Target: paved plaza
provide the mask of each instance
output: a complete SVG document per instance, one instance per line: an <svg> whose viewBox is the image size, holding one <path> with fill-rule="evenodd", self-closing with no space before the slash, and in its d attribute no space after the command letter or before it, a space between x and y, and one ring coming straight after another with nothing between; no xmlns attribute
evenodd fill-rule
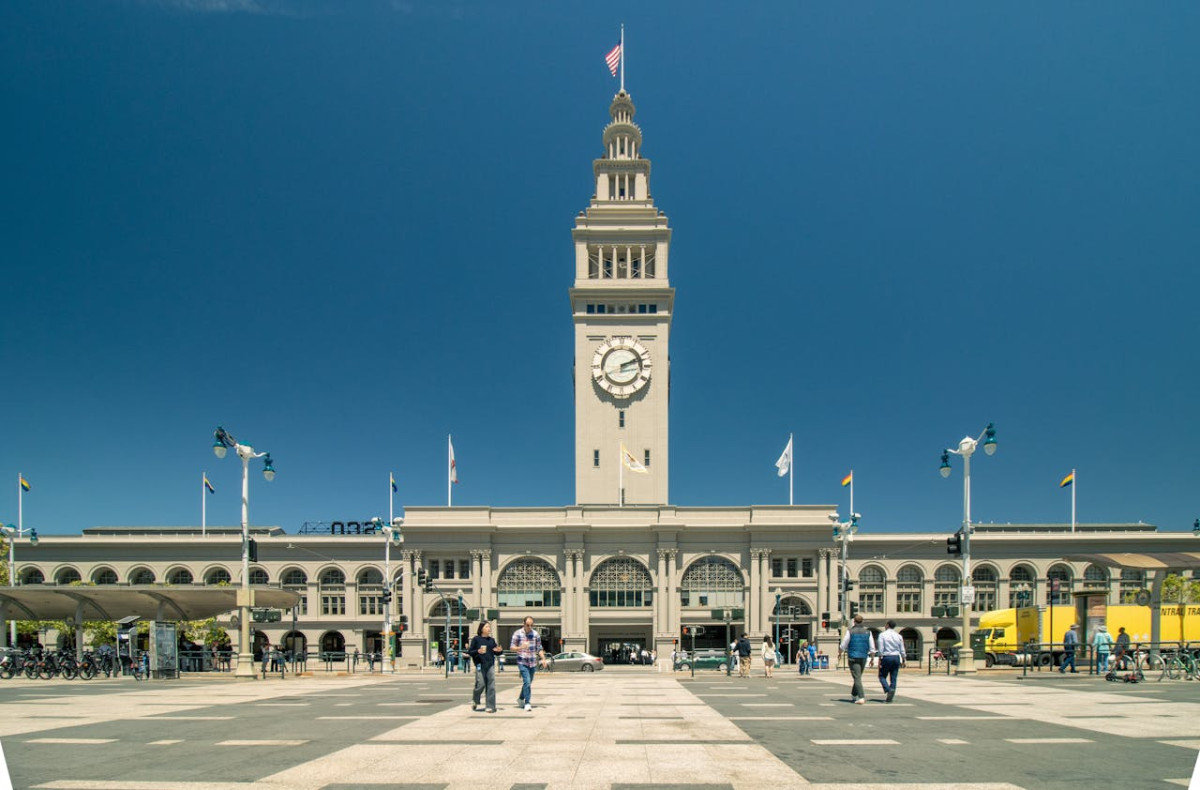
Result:
<svg viewBox="0 0 1200 790"><path fill-rule="evenodd" d="M0 735L14 787L68 790L163 788L174 790L416 788L723 788L804 787L873 788L1124 788L1188 786L1200 748L1200 684L1182 682L1119 684L1085 676L1042 675L1022 681L1016 673L991 673L968 679L905 672L895 703L885 704L870 682L867 705L850 704L847 672L827 672L804 678L783 670L773 678L732 679L711 671L692 677L619 666L591 675L541 673L536 680L532 713L515 707L519 679L514 671L501 675L497 714L470 710L470 676L425 674L307 678L246 682L217 677L141 683L128 679L82 682L13 680L0 683Z"/></svg>

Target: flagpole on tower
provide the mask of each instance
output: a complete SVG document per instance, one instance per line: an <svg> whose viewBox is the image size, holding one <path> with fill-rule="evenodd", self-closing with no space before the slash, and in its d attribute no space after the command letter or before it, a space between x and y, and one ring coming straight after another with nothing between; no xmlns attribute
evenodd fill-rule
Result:
<svg viewBox="0 0 1200 790"><path fill-rule="evenodd" d="M619 449L617 454L619 470L618 499L618 506L623 508L624 500L623 475L623 470L625 465L625 461L623 457L624 448L619 443Z"/></svg>
<svg viewBox="0 0 1200 790"><path fill-rule="evenodd" d="M620 67L620 88L621 92L625 92L625 74L624 63L625 57L624 34L624 27L622 23L621 28L621 34Z"/></svg>
<svg viewBox="0 0 1200 790"><path fill-rule="evenodd" d="M23 473L19 472L18 477L18 537L23 537L23 493L24 489L23 482L24 482ZM13 583L10 579L10 584Z"/></svg>
<svg viewBox="0 0 1200 790"><path fill-rule="evenodd" d="M794 458L795 457L789 459L789 506L794 505L793 491L794 469ZM789 433L789 446L790 453L794 456L794 447L793 443L794 435Z"/></svg>
<svg viewBox="0 0 1200 790"><path fill-rule="evenodd" d="M454 462L452 443L452 436L448 434L448 466L447 489L447 497L448 507L452 507L452 489Z"/></svg>
<svg viewBox="0 0 1200 790"><path fill-rule="evenodd" d="M853 470L852 468L851 473L850 488L850 503L849 505L850 509L851 519L853 519L855 511L854 508L854 483Z"/></svg>
<svg viewBox="0 0 1200 790"><path fill-rule="evenodd" d="M1074 533L1076 529L1076 489L1077 485L1076 476L1076 470L1072 469L1072 483L1071 487L1072 491L1072 507L1071 528L1071 532Z"/></svg>
<svg viewBox="0 0 1200 790"><path fill-rule="evenodd" d="M205 484L207 479L206 476L206 472L202 472L202 484L201 488L202 502L202 536L206 536L206 507L207 487Z"/></svg>

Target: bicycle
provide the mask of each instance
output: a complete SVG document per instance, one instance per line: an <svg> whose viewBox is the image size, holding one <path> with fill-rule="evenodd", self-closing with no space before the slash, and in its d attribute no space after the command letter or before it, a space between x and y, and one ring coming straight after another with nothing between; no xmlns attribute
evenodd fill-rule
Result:
<svg viewBox="0 0 1200 790"><path fill-rule="evenodd" d="M1108 681L1123 681L1129 683L1135 683L1145 681L1144 671L1135 656L1124 652L1110 659L1109 668L1103 677Z"/></svg>

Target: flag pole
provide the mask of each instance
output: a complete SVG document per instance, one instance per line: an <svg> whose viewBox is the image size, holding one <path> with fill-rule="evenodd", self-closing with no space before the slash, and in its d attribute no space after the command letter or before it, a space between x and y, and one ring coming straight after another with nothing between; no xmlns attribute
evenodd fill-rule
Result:
<svg viewBox="0 0 1200 790"><path fill-rule="evenodd" d="M389 495L389 516L388 525L390 526L394 520L394 492L392 482L394 479L394 473L389 473L389 483L388 487Z"/></svg>
<svg viewBox="0 0 1200 790"><path fill-rule="evenodd" d="M24 474L19 472L18 477L18 537L23 537L23 488L22 483ZM10 579L10 584L13 582Z"/></svg>
<svg viewBox="0 0 1200 790"><path fill-rule="evenodd" d="M854 483L855 485L853 469L851 469L850 492L850 518L852 522L854 519Z"/></svg>
<svg viewBox="0 0 1200 790"><path fill-rule="evenodd" d="M452 464L452 436L448 434L447 487L447 497L448 507L452 507L452 473L453 469Z"/></svg>
<svg viewBox="0 0 1200 790"><path fill-rule="evenodd" d="M206 478L206 471L202 471L202 484L201 488L202 502L202 536L206 536L206 500L207 492L205 484Z"/></svg>
<svg viewBox="0 0 1200 790"><path fill-rule="evenodd" d="M624 64L625 56L624 33L624 26L622 23L621 28L620 71L620 88L621 92L625 92L625 73Z"/></svg>
<svg viewBox="0 0 1200 790"><path fill-rule="evenodd" d="M619 444L619 448L617 456L618 458L619 474L618 497L618 506L622 508L624 503L623 474L624 465L623 449Z"/></svg>
<svg viewBox="0 0 1200 790"><path fill-rule="evenodd" d="M1076 470L1072 469L1072 483L1071 487L1072 491L1072 508L1071 531L1073 534L1076 530L1076 495L1077 479Z"/></svg>
<svg viewBox="0 0 1200 790"><path fill-rule="evenodd" d="M790 433L789 436L789 487L789 507L794 505L793 489L794 471L794 434Z"/></svg>

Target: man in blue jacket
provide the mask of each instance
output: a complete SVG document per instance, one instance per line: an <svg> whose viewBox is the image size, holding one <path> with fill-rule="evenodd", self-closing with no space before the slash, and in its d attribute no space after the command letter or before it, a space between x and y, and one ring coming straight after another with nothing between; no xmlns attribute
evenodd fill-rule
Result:
<svg viewBox="0 0 1200 790"><path fill-rule="evenodd" d="M840 643L839 652L847 655L847 661L852 677L852 699L855 704L865 704L865 696L861 681L862 674L869 656L875 652L875 645L872 633L863 624L863 615L855 615L852 627L848 629Z"/></svg>

